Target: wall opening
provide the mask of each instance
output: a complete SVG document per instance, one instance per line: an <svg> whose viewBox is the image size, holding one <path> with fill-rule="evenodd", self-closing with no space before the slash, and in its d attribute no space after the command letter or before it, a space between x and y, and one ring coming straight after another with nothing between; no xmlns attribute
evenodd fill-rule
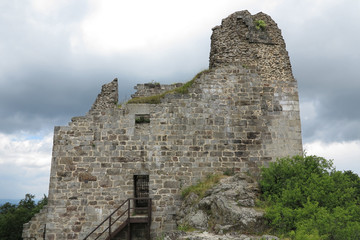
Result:
<svg viewBox="0 0 360 240"><path fill-rule="evenodd" d="M150 123L150 114L135 114L135 124L146 124Z"/></svg>
<svg viewBox="0 0 360 240"><path fill-rule="evenodd" d="M137 198L148 198L149 196L149 175L134 175L134 197ZM135 207L140 208L149 206L148 205L148 200L146 199L135 200Z"/></svg>

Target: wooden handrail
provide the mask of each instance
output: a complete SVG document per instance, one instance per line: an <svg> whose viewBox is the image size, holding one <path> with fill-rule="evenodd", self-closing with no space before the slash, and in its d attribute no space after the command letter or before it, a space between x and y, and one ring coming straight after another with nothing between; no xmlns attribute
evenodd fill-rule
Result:
<svg viewBox="0 0 360 240"><path fill-rule="evenodd" d="M130 213L132 209L139 210L147 210L148 234L149 237L150 235L151 211L152 207L152 203L151 198L128 198L107 217L95 228L83 239L86 240L108 221L109 223L107 227L95 238L95 240L102 236L104 233L108 231L108 239L110 239L113 237L112 234L115 231L112 231L112 226L122 217L126 214L127 214L127 219L123 221L123 223L127 222L127 224L130 224ZM131 207L131 201L133 201L133 205L135 205L135 200L148 200L148 206L146 207ZM127 209L122 212L115 220L112 220L112 216L122 208L127 202Z"/></svg>

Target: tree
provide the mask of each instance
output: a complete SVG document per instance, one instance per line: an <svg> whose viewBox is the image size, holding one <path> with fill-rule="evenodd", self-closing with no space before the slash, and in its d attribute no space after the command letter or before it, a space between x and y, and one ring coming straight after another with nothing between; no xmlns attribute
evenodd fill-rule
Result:
<svg viewBox="0 0 360 240"><path fill-rule="evenodd" d="M24 223L28 222L35 214L39 212L42 207L47 204L47 197L45 196L37 203L35 203L34 198L35 196L30 194L26 194L24 199L20 201L18 205L7 203L3 204L0 208L0 239L13 240L21 240L22 231Z"/></svg>
<svg viewBox="0 0 360 240"><path fill-rule="evenodd" d="M270 225L276 232L289 236L293 239L360 239L360 180L359 176L350 171L342 172L337 170L333 167L332 162L323 158L315 156L297 156L292 158L282 158L270 164L269 168L263 168L260 183L263 200L267 202L266 217Z"/></svg>

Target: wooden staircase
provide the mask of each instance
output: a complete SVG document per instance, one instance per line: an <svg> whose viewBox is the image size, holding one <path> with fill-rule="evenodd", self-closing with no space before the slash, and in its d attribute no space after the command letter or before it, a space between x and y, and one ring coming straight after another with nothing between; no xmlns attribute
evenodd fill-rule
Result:
<svg viewBox="0 0 360 240"><path fill-rule="evenodd" d="M95 240L99 239L112 240L117 240L121 232L127 230L126 239L131 240L131 224L144 223L146 224L146 239L150 240L151 211L152 207L152 203L151 198L130 198L125 201L106 218L92 231L83 239L86 240ZM137 207L137 202L142 202L141 207ZM145 202L145 207L143 207Z"/></svg>

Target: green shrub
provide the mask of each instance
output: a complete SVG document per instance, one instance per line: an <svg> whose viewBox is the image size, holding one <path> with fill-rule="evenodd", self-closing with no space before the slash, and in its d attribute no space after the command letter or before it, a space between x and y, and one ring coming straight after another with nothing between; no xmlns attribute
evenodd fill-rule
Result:
<svg viewBox="0 0 360 240"><path fill-rule="evenodd" d="M284 234L294 239L360 239L359 180L359 176L349 171L345 172L338 171L332 166L332 162L323 158L314 156L309 156L303 157L298 156L291 158L284 158L270 164L269 168L263 168L260 183L262 194L262 200L266 201L266 217L271 227L278 233Z"/></svg>
<svg viewBox="0 0 360 240"><path fill-rule="evenodd" d="M289 235L290 235L291 239L298 240L323 240L324 238L325 237L326 239L326 236L321 236L319 235L318 231L314 230L310 232L307 232L303 230L302 230L295 231L291 231Z"/></svg>

